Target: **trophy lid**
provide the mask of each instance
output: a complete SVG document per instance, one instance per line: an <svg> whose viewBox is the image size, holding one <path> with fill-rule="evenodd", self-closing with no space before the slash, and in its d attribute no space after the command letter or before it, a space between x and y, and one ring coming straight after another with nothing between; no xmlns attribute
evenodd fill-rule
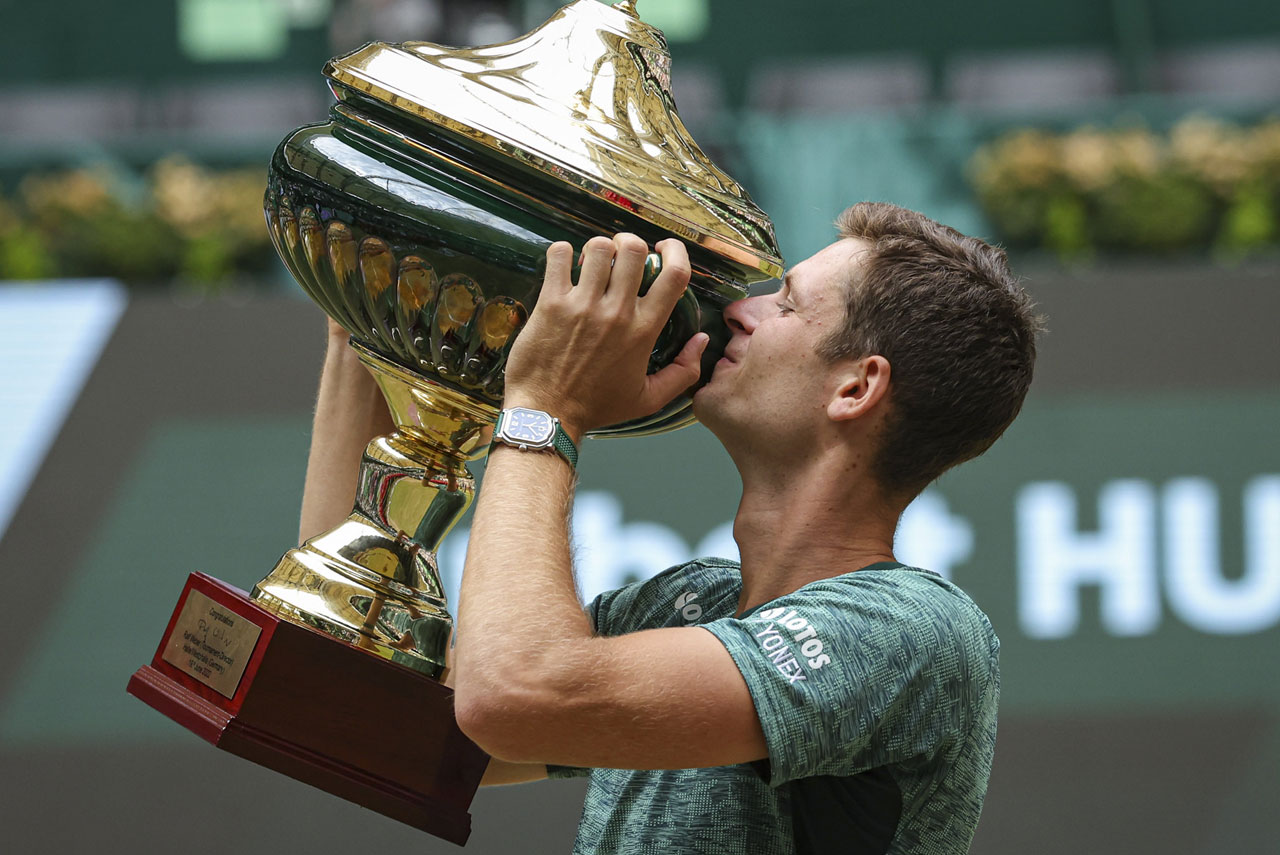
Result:
<svg viewBox="0 0 1280 855"><path fill-rule="evenodd" d="M662 32L640 21L631 0L608 6L594 0L575 0L529 34L506 43L462 50L426 42L372 43L326 64L325 73L340 100L344 87L496 151L625 210L680 237L770 277L780 276L783 268L771 223L740 185L714 165L691 138L677 112L670 88L670 54Z"/></svg>

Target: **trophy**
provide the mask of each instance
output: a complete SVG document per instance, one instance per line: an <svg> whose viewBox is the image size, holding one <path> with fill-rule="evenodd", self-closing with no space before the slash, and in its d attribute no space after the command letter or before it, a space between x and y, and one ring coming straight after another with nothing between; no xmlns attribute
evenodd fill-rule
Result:
<svg viewBox="0 0 1280 855"><path fill-rule="evenodd" d="M674 234L688 244L693 277L650 356L651 371L669 363L692 334L703 330L712 338L701 363L707 378L728 339L721 311L756 281L779 276L782 268L771 224L740 187L701 152L678 117L670 89L670 55L661 32L640 21L633 0L612 5L577 0L528 35L503 44L461 50L429 43L369 44L324 66L335 101L328 122L299 128L280 144L271 162L264 210L272 241L288 270L312 299L344 328L386 398L397 430L368 444L361 464L355 506L343 524L289 551L249 595L202 573L191 574L152 662L135 673L127 690L214 744L454 842L464 843L471 827L468 808L488 758L455 726L450 690L439 682L453 629L435 559L436 547L469 505L476 485L466 463L485 455L502 400L505 358L537 299L549 244L563 239L579 247L594 235L633 231L651 244ZM594 436L627 437L670 431L693 422L689 394L647 417L595 431ZM648 261L649 282L661 263L656 253Z"/></svg>

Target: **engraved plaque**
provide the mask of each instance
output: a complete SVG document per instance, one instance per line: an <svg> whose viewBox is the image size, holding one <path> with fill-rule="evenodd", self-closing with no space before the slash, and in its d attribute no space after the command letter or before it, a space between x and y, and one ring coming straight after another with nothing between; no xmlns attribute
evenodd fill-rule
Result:
<svg viewBox="0 0 1280 855"><path fill-rule="evenodd" d="M228 698L233 697L260 635L261 628L243 617L221 606L199 591L191 589L166 645L162 657L165 661Z"/></svg>

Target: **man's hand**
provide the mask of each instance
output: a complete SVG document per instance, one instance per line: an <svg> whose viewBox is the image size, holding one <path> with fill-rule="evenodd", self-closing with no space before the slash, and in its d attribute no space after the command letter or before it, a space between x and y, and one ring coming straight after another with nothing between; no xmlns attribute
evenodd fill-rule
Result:
<svg viewBox="0 0 1280 855"><path fill-rule="evenodd" d="M534 311L513 347L505 372L505 406L532 406L557 416L568 433L576 440L588 430L650 415L698 380L700 356L709 339L700 332L688 341L672 363L652 375L646 374L649 357L659 334L689 283L690 265L684 244L674 238L661 241L655 247L662 255L662 270L645 296L638 295L648 248L640 237L623 232L612 239L595 237L584 246L578 284L570 280L574 249L566 242L557 242L548 249L546 277Z"/></svg>

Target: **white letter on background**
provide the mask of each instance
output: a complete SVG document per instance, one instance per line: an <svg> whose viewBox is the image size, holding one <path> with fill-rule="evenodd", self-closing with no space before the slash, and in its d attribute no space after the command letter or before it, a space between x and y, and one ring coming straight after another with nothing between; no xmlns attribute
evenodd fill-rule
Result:
<svg viewBox="0 0 1280 855"><path fill-rule="evenodd" d="M1188 625L1205 633L1240 634L1262 631L1280 621L1280 476L1266 476L1252 480L1244 490L1245 575L1229 581L1222 576L1217 492L1212 482L1202 478L1182 478L1169 483L1163 494L1166 582L1171 606Z"/></svg>
<svg viewBox="0 0 1280 855"><path fill-rule="evenodd" d="M1078 533L1076 497L1070 485L1056 482L1033 483L1024 488L1017 497L1019 612L1022 629L1033 638L1064 638L1073 633L1079 625L1078 587L1095 584L1101 588L1101 622L1109 634L1132 637L1153 632L1160 620L1160 602L1155 566L1154 491L1146 481L1117 479L1103 486L1098 495L1098 532Z"/></svg>

